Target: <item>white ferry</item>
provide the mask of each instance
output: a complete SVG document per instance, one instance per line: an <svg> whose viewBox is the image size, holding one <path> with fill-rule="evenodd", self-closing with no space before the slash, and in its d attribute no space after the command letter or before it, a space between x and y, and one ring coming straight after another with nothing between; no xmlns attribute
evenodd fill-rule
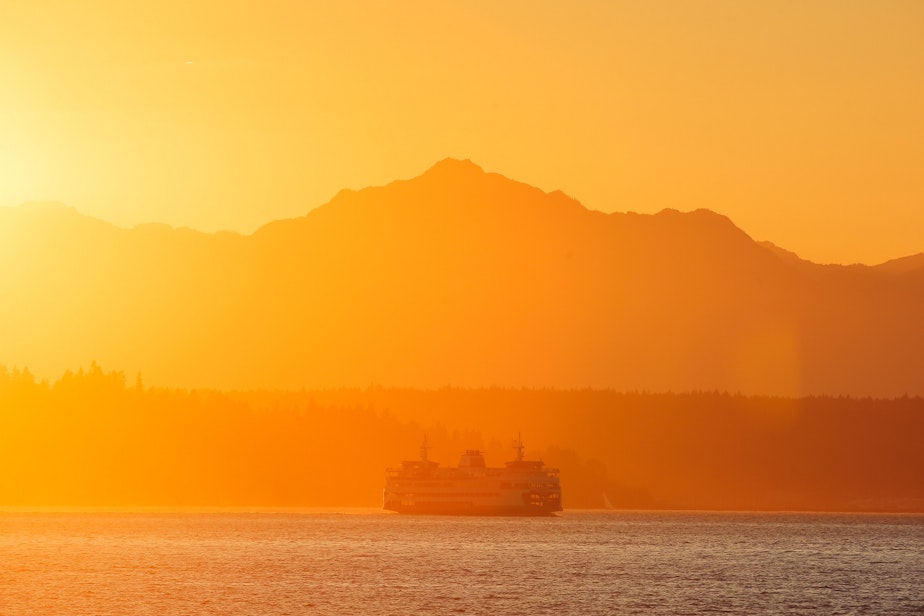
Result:
<svg viewBox="0 0 924 616"><path fill-rule="evenodd" d="M544 516L562 511L561 490L558 469L546 467L543 462L524 459L524 445L519 437L515 446L517 452L516 459L508 462L501 468L486 466L483 452L469 449L463 453L457 468L440 468L437 462L429 460L426 438L421 449L421 460L404 460L400 467L387 469L383 500L385 510L413 514L488 515Z"/></svg>

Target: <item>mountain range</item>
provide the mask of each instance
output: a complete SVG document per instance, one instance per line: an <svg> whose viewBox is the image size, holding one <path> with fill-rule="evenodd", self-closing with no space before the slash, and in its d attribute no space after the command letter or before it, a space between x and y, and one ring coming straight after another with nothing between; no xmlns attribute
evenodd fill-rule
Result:
<svg viewBox="0 0 924 616"><path fill-rule="evenodd" d="M415 178L357 191L345 190L300 218L271 222L250 235L205 233L150 223L127 230L50 203L0 209L0 364L25 367L48 377L91 362L142 374L146 382L169 386L233 389L362 386L604 388L644 391L724 391L787 396L838 395L886 397L924 394L924 253L874 266L814 264L768 242L756 242L724 216L705 210L666 210L654 215L593 212L559 191L549 193L483 170L471 162L447 159Z"/></svg>

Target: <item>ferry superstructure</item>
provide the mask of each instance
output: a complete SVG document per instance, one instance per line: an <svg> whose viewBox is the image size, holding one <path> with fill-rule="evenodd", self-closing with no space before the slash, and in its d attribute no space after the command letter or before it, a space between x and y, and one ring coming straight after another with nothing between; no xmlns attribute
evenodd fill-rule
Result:
<svg viewBox="0 0 924 616"><path fill-rule="evenodd" d="M404 460L400 467L387 469L383 498L385 510L409 514L490 515L547 516L563 510L558 469L546 467L541 460L525 460L522 440L518 438L515 446L516 458L505 463L505 467L487 467L482 451L469 449L461 455L458 467L440 468L437 462L429 460L427 443L425 438L420 460Z"/></svg>

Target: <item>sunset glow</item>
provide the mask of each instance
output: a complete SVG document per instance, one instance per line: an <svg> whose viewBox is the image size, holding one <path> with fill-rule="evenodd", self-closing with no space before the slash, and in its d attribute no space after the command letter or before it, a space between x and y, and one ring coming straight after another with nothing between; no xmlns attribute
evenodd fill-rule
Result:
<svg viewBox="0 0 924 616"><path fill-rule="evenodd" d="M16 1L0 7L0 463L0 505L239 506L373 505L380 496L381 470L414 452L427 432L452 462L458 449L485 448L499 465L511 452L503 444L522 429L535 451L561 467L565 506L915 511L924 509L919 474L924 464L908 438L920 428L924 293L924 3L904 1L715 2L297 2ZM328 463L325 480L306 478Z"/></svg>
<svg viewBox="0 0 924 616"><path fill-rule="evenodd" d="M160 2L154 5L98 0L80 1L8 1L0 11L0 206L54 200L120 226L157 222L209 231L227 229L247 233L272 220L303 215L345 188L359 188L415 176L444 157L469 158L485 168L547 190L560 189L593 210L654 213L668 206L683 211L705 208L724 214L757 240L769 240L812 261L873 264L922 251L924 243L924 183L920 145L924 140L924 5L908 1L768 3L725 0L707 3L663 2L406 2L397 7L377 2L302 3Z"/></svg>
<svg viewBox="0 0 924 616"><path fill-rule="evenodd" d="M924 614L924 66L924 0L155 0L1 0L0 5L0 616L200 614L343 614L652 615Z"/></svg>

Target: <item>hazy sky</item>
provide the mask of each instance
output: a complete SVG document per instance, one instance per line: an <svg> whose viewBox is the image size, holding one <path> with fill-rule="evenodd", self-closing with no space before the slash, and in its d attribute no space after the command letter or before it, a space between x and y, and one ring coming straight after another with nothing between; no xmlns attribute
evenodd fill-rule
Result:
<svg viewBox="0 0 924 616"><path fill-rule="evenodd" d="M345 187L358 188L417 175L444 157L470 158L483 167L548 190L561 189L594 210L654 213L666 207L688 210L705 207L727 215L755 239L772 241L814 261L873 263L924 250L924 3L919 0L746 0L372 2L240 1L10 0L0 3L0 205L52 199L123 226L154 221L206 230L231 229L249 233L269 220L302 215Z"/></svg>

